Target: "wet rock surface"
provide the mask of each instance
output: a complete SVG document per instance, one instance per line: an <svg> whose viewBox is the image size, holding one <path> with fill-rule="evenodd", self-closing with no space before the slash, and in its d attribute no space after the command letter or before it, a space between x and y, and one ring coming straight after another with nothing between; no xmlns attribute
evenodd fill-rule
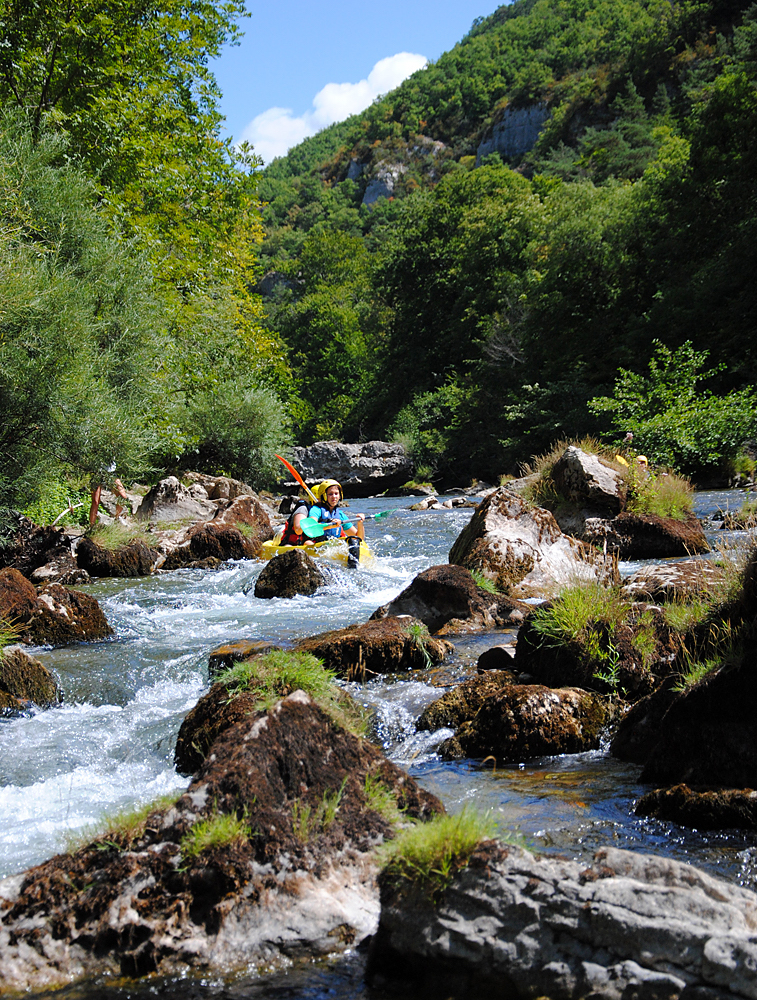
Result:
<svg viewBox="0 0 757 1000"><path fill-rule="evenodd" d="M713 877L687 864L607 847L597 852L590 867L572 861L530 854L519 847L483 843L446 891L434 900L405 881L398 885L381 879L381 922L369 956L368 981L375 987L395 979L414 979L416 990L427 990L429 995L458 995L563 1000L591 997L613 1000L705 997L714 1000L734 995L753 998L757 992L757 895Z"/></svg>
<svg viewBox="0 0 757 1000"><path fill-rule="evenodd" d="M615 579L617 570L591 547L563 534L551 513L545 509L531 506L517 494L501 487L482 502L450 550L449 561L481 573L503 592L517 598L539 596L553 593L561 585L582 580L596 580L607 582Z"/></svg>
<svg viewBox="0 0 757 1000"><path fill-rule="evenodd" d="M0 715L15 714L26 711L34 705L40 708L49 708L60 704L62 697L60 688L53 674L37 659L18 646L7 646L0 654Z"/></svg>
<svg viewBox="0 0 757 1000"><path fill-rule="evenodd" d="M126 578L146 576L150 574L159 562L160 553L156 548L149 547L142 539L134 539L127 544L112 550L98 545L91 537L85 536L80 541L76 551L77 564L92 577L103 577Z"/></svg>
<svg viewBox="0 0 757 1000"><path fill-rule="evenodd" d="M441 805L370 744L336 727L303 692L294 692L271 709L233 725L217 741L186 793L172 807L160 806L132 833L115 829L71 855L60 855L18 876L0 881L0 955L5 990L42 989L101 974L133 977L153 973L173 976L189 969L229 971L336 952L356 944L375 930L379 910L374 847L393 832L385 819L372 809L364 789L367 775L381 782L408 816L425 819L441 811ZM235 817L237 834L193 852L185 838L203 822L219 816ZM322 803L337 803L326 819Z"/></svg>
<svg viewBox="0 0 757 1000"><path fill-rule="evenodd" d="M276 597L289 598L299 595L311 596L327 582L327 578L314 559L301 549L294 549L278 555L269 561L261 572L255 584L254 597L269 599Z"/></svg>
<svg viewBox="0 0 757 1000"><path fill-rule="evenodd" d="M721 789L711 790L691 789L685 783L668 788L660 789L644 794L639 800L635 809L636 815L671 821L679 825L704 830L739 829L757 830L757 791L750 789Z"/></svg>
<svg viewBox="0 0 757 1000"><path fill-rule="evenodd" d="M501 594L493 594L477 586L468 569L457 565L438 565L423 571L392 601L373 612L372 619L380 619L388 616L409 615L423 622L432 633L443 631L447 633L484 630L522 622L531 609L528 605Z"/></svg>
<svg viewBox="0 0 757 1000"><path fill-rule="evenodd" d="M355 680L369 679L372 675L397 673L409 670L425 668L441 662L454 649L448 641L428 635L424 625L411 617L389 617L319 634L299 641L294 648L318 657L327 669L334 671L339 677Z"/></svg>
<svg viewBox="0 0 757 1000"><path fill-rule="evenodd" d="M523 761L532 758L567 753L578 753L597 748L608 716L605 700L599 696L576 688L548 688L541 685L502 685L484 700L482 705L470 721L463 722L452 737L441 744L438 750L443 759L495 757L498 763Z"/></svg>
<svg viewBox="0 0 757 1000"><path fill-rule="evenodd" d="M13 622L21 642L36 645L65 645L72 642L101 640L113 633L97 600L90 595L55 584L49 584L37 590L18 570L6 568L0 571L0 619Z"/></svg>
<svg viewBox="0 0 757 1000"><path fill-rule="evenodd" d="M516 682L516 675L511 671L488 671L484 674L467 679L447 692L439 699L433 702L423 711L416 724L418 731L432 731L442 728L457 728L464 722L473 718L488 698L494 695L504 686Z"/></svg>

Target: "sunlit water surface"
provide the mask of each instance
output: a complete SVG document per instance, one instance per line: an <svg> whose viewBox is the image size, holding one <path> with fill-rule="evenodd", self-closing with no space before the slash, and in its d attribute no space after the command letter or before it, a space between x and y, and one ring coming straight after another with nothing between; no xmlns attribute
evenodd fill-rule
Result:
<svg viewBox="0 0 757 1000"><path fill-rule="evenodd" d="M284 645L320 631L367 620L374 609L397 595L421 569L447 561L448 550L471 514L470 509L422 512L401 511L374 526L369 539L377 562L354 573L329 563L330 584L311 598L258 600L251 593L262 562L230 563L215 571L185 570L135 581L107 580L85 588L99 599L116 635L109 641L34 652L58 674L64 694L63 707L22 718L0 720L0 876L16 873L65 848L109 815L187 786L171 765L179 724L208 686L208 653L222 642L243 638L272 640ZM415 719L449 684L471 672L483 648L513 639L509 632L457 640L455 658L442 669L410 679L380 678L364 686L348 685L351 692L375 711L375 735L388 754L455 812L469 802L491 811L502 831L536 850L580 858L607 844L675 857L752 888L757 887L757 837L742 832L700 833L633 816L634 803L645 788L638 783L639 768L612 759L606 750L542 759L504 768L470 761L443 763L434 751L451 730L416 734ZM362 957L353 955L334 963L293 969L271 976L222 980L157 981L124 987L91 982L62 991L66 998L166 996L208 998L384 998L362 984ZM746 495L739 491L698 493L697 514L708 518L720 508L738 508ZM725 533L708 524L709 539L733 546L746 545L747 533ZM355 500L353 509L374 513L412 500ZM628 562L620 568L627 575L641 564Z"/></svg>

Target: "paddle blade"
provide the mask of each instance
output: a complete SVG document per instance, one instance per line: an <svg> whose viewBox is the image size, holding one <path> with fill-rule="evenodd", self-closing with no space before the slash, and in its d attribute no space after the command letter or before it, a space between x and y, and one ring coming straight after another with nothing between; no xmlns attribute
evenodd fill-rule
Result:
<svg viewBox="0 0 757 1000"><path fill-rule="evenodd" d="M325 530L322 524L313 518L301 518L300 526L304 534L309 538L317 538L323 536Z"/></svg>
<svg viewBox="0 0 757 1000"><path fill-rule="evenodd" d="M373 515L373 519L377 521L386 517L394 513L400 509L393 509L387 511L376 513L378 514Z"/></svg>

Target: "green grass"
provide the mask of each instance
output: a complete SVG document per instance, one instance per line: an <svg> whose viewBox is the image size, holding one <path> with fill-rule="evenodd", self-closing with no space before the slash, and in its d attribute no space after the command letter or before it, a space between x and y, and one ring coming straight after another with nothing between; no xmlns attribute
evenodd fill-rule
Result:
<svg viewBox="0 0 757 1000"><path fill-rule="evenodd" d="M634 649L639 653L644 667L650 666L654 659L657 647L657 637L654 625L654 617L652 612L647 610L637 619L631 643Z"/></svg>
<svg viewBox="0 0 757 1000"><path fill-rule="evenodd" d="M662 610L664 619L667 625L676 632L684 633L706 620L713 607L713 599L708 596L695 596L686 600L674 601L663 606Z"/></svg>
<svg viewBox="0 0 757 1000"><path fill-rule="evenodd" d="M397 804L395 796L391 789L386 786L380 777L369 774L365 777L364 790L366 801L366 808L379 814L392 825L396 825L402 821L403 815Z"/></svg>
<svg viewBox="0 0 757 1000"><path fill-rule="evenodd" d="M98 823L79 831L74 831L66 840L66 849L68 853L73 853L82 847L91 846L100 850L112 848L126 850L144 835L148 817L154 812L167 810L176 803L182 793L164 796L144 804L113 814L105 814Z"/></svg>
<svg viewBox="0 0 757 1000"><path fill-rule="evenodd" d="M52 477L40 485L37 499L21 512L36 524L43 525L52 524L64 510L68 512L56 523L62 526L71 525L83 526L88 524L91 496L84 482L71 479L59 479ZM68 513L69 504L74 505L73 511Z"/></svg>
<svg viewBox="0 0 757 1000"><path fill-rule="evenodd" d="M347 780L346 776L339 789L335 791L325 791L316 809L309 804L297 799L292 803L292 815L293 831L298 840L305 844L318 833L325 832L333 825L337 815Z"/></svg>
<svg viewBox="0 0 757 1000"><path fill-rule="evenodd" d="M21 627L14 625L12 621L0 619L0 661L2 658L4 649L8 646L16 643L21 632Z"/></svg>
<svg viewBox="0 0 757 1000"><path fill-rule="evenodd" d="M91 527L87 533L97 545L108 550L115 550L127 545L134 540L140 540L148 544L154 544L155 539L150 536L142 525L136 524L122 524L117 521L111 524L104 524L98 523Z"/></svg>
<svg viewBox="0 0 757 1000"><path fill-rule="evenodd" d="M436 817L428 823L420 823L400 832L396 838L381 849L385 873L396 885L406 880L418 886L425 893L436 899L445 890L459 871L466 867L472 853L481 842L494 837L496 828L492 817L466 807L459 814Z"/></svg>
<svg viewBox="0 0 757 1000"><path fill-rule="evenodd" d="M684 520L693 512L693 486L689 480L672 472L657 472L641 473L632 465L626 472L625 478L627 490L625 509L630 513L643 514L652 514L660 517Z"/></svg>
<svg viewBox="0 0 757 1000"><path fill-rule="evenodd" d="M563 588L551 606L536 608L531 617L531 624L547 645L560 645L573 640L590 642L590 633L596 633L597 624L613 631L626 619L631 608L631 602L622 596L619 589L603 587L595 583L582 583Z"/></svg>
<svg viewBox="0 0 757 1000"><path fill-rule="evenodd" d="M427 670L433 666L431 658L427 650L426 645L430 637L429 631L426 625L419 621L415 621L405 627L406 634L411 637L414 643L421 653L424 659L424 665Z"/></svg>
<svg viewBox="0 0 757 1000"><path fill-rule="evenodd" d="M324 668L322 662L310 654L304 652L276 650L235 664L217 677L217 681L225 686L232 695L244 691L254 691L258 697L253 708L257 711L267 711L280 699L299 689L305 691L336 724L358 736L363 736L367 728L366 712L335 685L335 674Z"/></svg>
<svg viewBox="0 0 757 1000"><path fill-rule="evenodd" d="M722 658L712 658L692 663L685 674L683 674L678 682L673 686L673 690L677 692L683 692L692 687L722 665Z"/></svg>
<svg viewBox="0 0 757 1000"><path fill-rule="evenodd" d="M223 814L219 813L195 823L182 838L180 846L183 858L197 857L205 851L221 847L225 847L235 843L243 843L251 838L252 834L247 818L240 818L234 814Z"/></svg>
<svg viewBox="0 0 757 1000"><path fill-rule="evenodd" d="M494 582L485 576L479 570L471 570L471 575L477 587L489 593L496 594L501 593Z"/></svg>

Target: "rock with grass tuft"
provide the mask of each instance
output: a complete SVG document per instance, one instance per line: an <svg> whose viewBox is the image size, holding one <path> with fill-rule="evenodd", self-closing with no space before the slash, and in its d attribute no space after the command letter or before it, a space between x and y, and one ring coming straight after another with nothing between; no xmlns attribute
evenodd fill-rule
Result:
<svg viewBox="0 0 757 1000"><path fill-rule="evenodd" d="M61 646L74 642L99 640L111 635L112 631L98 602L93 596L55 584L46 585L38 590L17 570L10 568L0 569L0 619L12 622L18 633L19 640L25 644Z"/></svg>
<svg viewBox="0 0 757 1000"><path fill-rule="evenodd" d="M0 714L14 714L28 710L33 705L43 709L57 706L62 700L62 693L54 676L39 660L33 657L19 646L6 646L0 653Z"/></svg>
<svg viewBox="0 0 757 1000"><path fill-rule="evenodd" d="M86 536L80 541L76 551L78 565L93 577L131 578L150 575L158 563L160 554L156 548L149 547L142 538L134 538L125 544L113 549L100 546L94 538Z"/></svg>

